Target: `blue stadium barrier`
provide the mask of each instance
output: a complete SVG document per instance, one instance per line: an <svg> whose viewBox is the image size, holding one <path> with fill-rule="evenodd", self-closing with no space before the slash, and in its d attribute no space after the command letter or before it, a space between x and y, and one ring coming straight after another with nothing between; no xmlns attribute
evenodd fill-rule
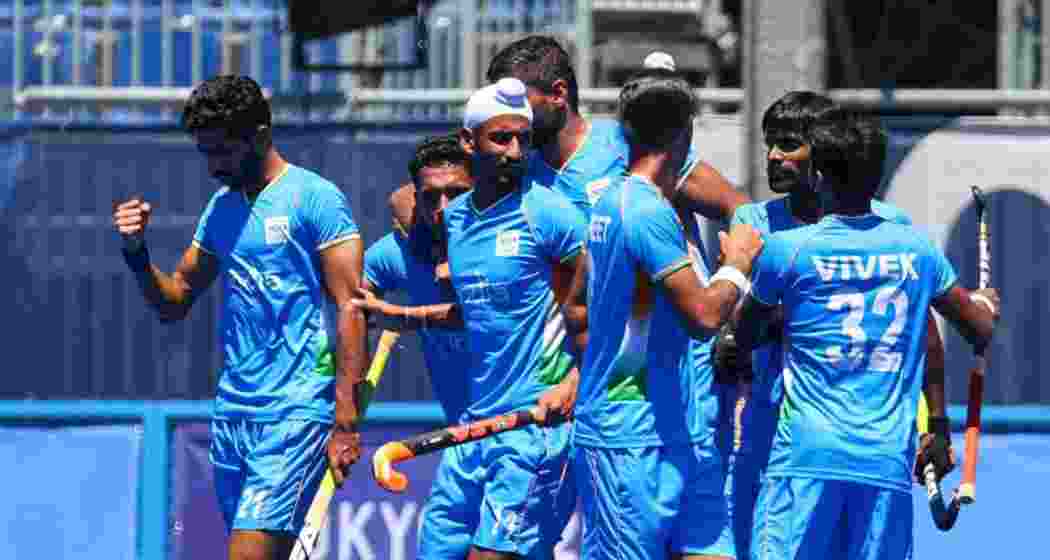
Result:
<svg viewBox="0 0 1050 560"><path fill-rule="evenodd" d="M140 486L139 533L138 538L141 560L165 560L167 552L169 502L170 442L172 428L177 422L210 421L212 409L211 401L0 401L0 425L14 424L25 425L51 424L55 425L125 423L141 424L143 436ZM425 424L438 425L445 422L442 410L436 402L380 402L370 406L367 415L367 423L386 425Z"/></svg>
<svg viewBox="0 0 1050 560"><path fill-rule="evenodd" d="M168 551L168 517L170 510L171 437L173 426L185 422L200 422L210 420L212 405L211 401L0 401L0 425L60 425L130 423L142 425L142 456L138 524L139 559L144 560L166 560ZM988 433L1014 433L1031 432L1050 433L1050 406L1015 406L987 406L982 413L982 429ZM440 406L434 402L378 402L370 408L367 415L367 423L381 426L426 425L442 425L445 421ZM965 406L951 405L948 410L956 430L961 429L965 414Z"/></svg>

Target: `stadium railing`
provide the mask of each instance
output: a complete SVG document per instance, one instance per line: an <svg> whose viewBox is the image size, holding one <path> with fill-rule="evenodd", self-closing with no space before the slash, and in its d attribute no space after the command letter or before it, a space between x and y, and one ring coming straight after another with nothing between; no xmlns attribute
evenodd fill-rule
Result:
<svg viewBox="0 0 1050 560"><path fill-rule="evenodd" d="M171 437L173 428L177 423L210 421L212 406L211 401L81 401L0 401L0 425L33 425L50 426L128 424L140 425L142 430L141 471L139 478L138 543L140 560L165 560L168 554L168 519L170 508ZM432 402L379 402L370 407L367 414L367 423L381 425L428 424L438 425L444 422L444 416L439 404Z"/></svg>
<svg viewBox="0 0 1050 560"><path fill-rule="evenodd" d="M0 401L0 425L29 425L140 424L142 431L140 494L140 508L138 512L140 560L163 560L167 554L167 521L170 505L171 439L173 426L183 422L200 422L210 420L212 405L211 401ZM1050 432L1050 406L1040 405L987 406L982 415L982 429L988 433ZM380 425L441 424L444 418L439 405L433 402L380 402L369 408L367 422ZM950 405L949 412L955 431L961 430L966 408L960 405Z"/></svg>

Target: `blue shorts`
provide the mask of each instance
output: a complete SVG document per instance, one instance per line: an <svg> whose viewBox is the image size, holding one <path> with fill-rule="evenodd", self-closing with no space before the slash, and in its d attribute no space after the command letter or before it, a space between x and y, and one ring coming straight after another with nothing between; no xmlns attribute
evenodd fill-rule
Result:
<svg viewBox="0 0 1050 560"><path fill-rule="evenodd" d="M852 560L899 560L912 557L913 497L908 493L855 482L794 477L767 478L760 494L752 546L752 560L780 560L800 558L848 558Z"/></svg>
<svg viewBox="0 0 1050 560"><path fill-rule="evenodd" d="M577 448L575 465L583 506L584 531L580 558L589 559L641 559L664 558L670 553L714 555L735 558L735 553L726 504L720 453L711 443L685 446L630 448L596 448L581 446Z"/></svg>
<svg viewBox="0 0 1050 560"><path fill-rule="evenodd" d="M210 458L214 468L216 493L227 530L262 530L298 533L303 525L305 516L327 467L326 448L330 425L308 420L286 420L281 422L261 423L240 420L234 421L212 420Z"/></svg>
<svg viewBox="0 0 1050 560"><path fill-rule="evenodd" d="M471 547L510 553L525 557L548 560L574 508L576 496L569 463L570 456L571 424L554 427L531 426L494 435L480 441L451 448L445 451L420 520L418 558L426 560L466 558Z"/></svg>

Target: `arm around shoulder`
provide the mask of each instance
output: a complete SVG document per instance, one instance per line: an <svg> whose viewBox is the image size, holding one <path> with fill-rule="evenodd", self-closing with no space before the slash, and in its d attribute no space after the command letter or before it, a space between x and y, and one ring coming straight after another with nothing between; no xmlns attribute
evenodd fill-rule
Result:
<svg viewBox="0 0 1050 560"><path fill-rule="evenodd" d="M751 202L749 197L737 189L716 169L702 160L696 164L690 173L680 185L676 193L675 204L683 206L690 211L698 213L711 220L730 220L739 206Z"/></svg>

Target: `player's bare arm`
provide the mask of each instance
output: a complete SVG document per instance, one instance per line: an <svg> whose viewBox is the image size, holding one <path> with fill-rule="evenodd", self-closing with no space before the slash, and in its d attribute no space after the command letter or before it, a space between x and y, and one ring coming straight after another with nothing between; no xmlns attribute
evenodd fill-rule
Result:
<svg viewBox="0 0 1050 560"><path fill-rule="evenodd" d="M583 351L586 347L588 331L587 302L587 289L589 273L588 259L585 252L581 251L571 262L561 266L561 270L556 270L556 284L560 279L569 278L562 305L568 331L574 340L575 347L581 357Z"/></svg>
<svg viewBox="0 0 1050 560"><path fill-rule="evenodd" d="M974 348L977 353L981 353L990 341L999 318L1000 300L998 290L992 288L970 291L956 284L943 295L933 300L933 305L937 312L947 319Z"/></svg>
<svg viewBox="0 0 1050 560"><path fill-rule="evenodd" d="M943 343L937 323L932 311L927 311L927 353L926 368L923 383L923 390L927 411L927 422L926 433L922 433L917 452L914 472L918 483L922 483L924 479L924 471L927 464L933 463L937 480L941 479L955 468L955 460L951 443L950 424L946 411L945 386L945 360Z"/></svg>
<svg viewBox="0 0 1050 560"><path fill-rule="evenodd" d="M677 190L675 194L674 204L712 220L722 220L729 221L738 207L743 204L751 202L749 197L737 189L713 166L701 161L696 164Z"/></svg>
<svg viewBox="0 0 1050 560"><path fill-rule="evenodd" d="M145 230L148 225L152 209L149 203L136 198L116 205L113 215L114 225L123 238L125 257L147 302L156 310L162 322L173 322L185 318L195 299L212 284L219 274L218 260L195 244L186 249L172 274L167 274L150 262L148 250L145 243Z"/></svg>
<svg viewBox="0 0 1050 560"><path fill-rule="evenodd" d="M575 354L577 363L560 383L545 392L538 401L536 418L539 423L548 423L548 414L554 413L553 418L571 418L576 403L579 381L579 368L586 345L587 337L586 291L588 268L586 255L582 250L570 262L556 264L554 273L555 293L559 295L568 333L573 339Z"/></svg>
<svg viewBox="0 0 1050 560"><path fill-rule="evenodd" d="M365 317L363 311L350 303L362 282L363 252L363 241L359 238L354 238L327 248L321 252L321 261L328 293L337 306L338 312L337 323L338 343L336 349L335 420L327 452L329 464L337 486L341 486L345 479L347 469L360 458L360 440L358 425L362 418L365 374L368 362Z"/></svg>
<svg viewBox="0 0 1050 560"><path fill-rule="evenodd" d="M734 224L729 233L719 232L724 265L712 278L709 286L703 287L692 268L685 267L667 276L662 283L672 303L684 319L687 328L693 336L700 337L712 336L728 321L739 298L743 297L753 261L761 250L763 242L757 230L747 224Z"/></svg>
<svg viewBox="0 0 1050 560"><path fill-rule="evenodd" d="M437 304L417 306L404 306L390 303L383 300L364 288L359 288L356 297L352 299L352 304L363 311L381 316L391 322L389 326L390 330L405 331L416 330L422 328L434 328L459 329L465 328L460 305L453 303Z"/></svg>
<svg viewBox="0 0 1050 560"><path fill-rule="evenodd" d="M927 358L923 389L930 417L946 417L945 381L945 352L943 342L937 322L931 309L927 315Z"/></svg>

